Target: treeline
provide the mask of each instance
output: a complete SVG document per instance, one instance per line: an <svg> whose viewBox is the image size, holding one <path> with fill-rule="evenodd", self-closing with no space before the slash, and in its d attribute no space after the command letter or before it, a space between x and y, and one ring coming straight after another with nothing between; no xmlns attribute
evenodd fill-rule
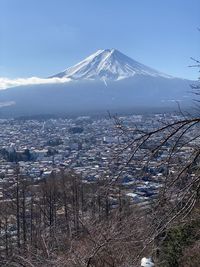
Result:
<svg viewBox="0 0 200 267"><path fill-rule="evenodd" d="M34 159L34 156L31 154L29 149L25 149L24 151L20 152L16 151L14 148L9 150L2 148L4 149L0 149L0 156L5 160L9 162L14 162L25 161L29 161Z"/></svg>

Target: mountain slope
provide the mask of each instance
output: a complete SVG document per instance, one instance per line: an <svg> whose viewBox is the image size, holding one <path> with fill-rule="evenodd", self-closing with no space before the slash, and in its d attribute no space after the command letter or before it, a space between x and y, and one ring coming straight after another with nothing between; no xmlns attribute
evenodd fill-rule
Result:
<svg viewBox="0 0 200 267"><path fill-rule="evenodd" d="M191 100L192 96L189 92L191 81L175 78L161 73L140 63L135 61L116 50L110 49L98 51L94 54L74 66L67 69L64 72L51 76L59 78L70 78L70 82L62 83L21 86L0 91L0 116L13 116L39 114L67 114L97 112L95 113L106 112L107 110L120 112L124 110L128 110L134 112L141 112L148 109L165 109L177 107L176 101L180 102L181 106L187 106Z"/></svg>
<svg viewBox="0 0 200 267"><path fill-rule="evenodd" d="M99 50L79 63L74 66L68 68L62 72L52 76L53 77L77 79L87 79L98 80L96 79L105 80L118 80L132 77L135 75L147 75L155 77L159 77L172 78L171 76L161 73L138 62L134 60L115 49L107 49L105 50Z"/></svg>

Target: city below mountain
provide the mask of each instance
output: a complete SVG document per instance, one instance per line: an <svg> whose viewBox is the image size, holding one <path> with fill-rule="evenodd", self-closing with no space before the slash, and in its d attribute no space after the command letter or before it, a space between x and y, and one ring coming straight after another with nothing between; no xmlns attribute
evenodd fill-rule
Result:
<svg viewBox="0 0 200 267"><path fill-rule="evenodd" d="M41 84L20 86L0 91L0 116L4 117L7 116L33 115L40 114L84 114L92 112L98 114L108 110L117 112L126 111L140 112L152 109L158 110L161 109L175 109L177 105L177 101L184 107L188 106L192 98L191 90L190 86L192 81L173 77L155 70L140 63L132 59L115 49L107 49L103 50L99 50L79 63L63 71L48 78L46 83Z"/></svg>

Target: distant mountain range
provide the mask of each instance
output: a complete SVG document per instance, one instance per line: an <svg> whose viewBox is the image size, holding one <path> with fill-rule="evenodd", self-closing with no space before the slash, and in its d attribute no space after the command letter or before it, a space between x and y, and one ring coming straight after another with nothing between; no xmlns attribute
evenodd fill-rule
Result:
<svg viewBox="0 0 200 267"><path fill-rule="evenodd" d="M181 105L185 107L190 103L192 96L190 86L192 81L173 77L146 66L132 59L115 49L107 49L103 50L99 50L79 63L57 74L53 75L47 79L47 83L32 85L20 86L0 91L0 116L13 116L43 114L67 114L97 112L106 112L106 110L115 111L139 111L151 109L164 109L175 108L175 102L179 101ZM61 82L50 83L49 80L57 78L65 82Z"/></svg>

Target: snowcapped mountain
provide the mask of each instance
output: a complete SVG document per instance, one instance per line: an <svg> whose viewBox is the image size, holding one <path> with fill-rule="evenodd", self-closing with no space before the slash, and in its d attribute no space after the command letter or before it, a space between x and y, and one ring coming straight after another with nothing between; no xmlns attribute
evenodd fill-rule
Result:
<svg viewBox="0 0 200 267"><path fill-rule="evenodd" d="M64 71L46 79L38 80L33 79L33 83L27 84L4 90L0 90L0 116L12 116L40 114L84 114L94 112L97 114L104 113L108 110L118 112L125 111L138 112L142 112L146 110L167 110L173 108L173 110L177 108L176 100L183 107L191 103L192 96L190 88L191 81L177 78L161 73L134 60L114 49L107 49L105 50L99 50L76 65L68 68Z"/></svg>
<svg viewBox="0 0 200 267"><path fill-rule="evenodd" d="M107 49L103 50L99 50L95 53L91 55L79 63L73 66L68 68L62 72L50 77L55 78L70 78L76 80L84 79L87 80L110 80L114 81L132 77L136 75L146 75L154 77L172 78L171 76L161 73L134 60L115 49Z"/></svg>

